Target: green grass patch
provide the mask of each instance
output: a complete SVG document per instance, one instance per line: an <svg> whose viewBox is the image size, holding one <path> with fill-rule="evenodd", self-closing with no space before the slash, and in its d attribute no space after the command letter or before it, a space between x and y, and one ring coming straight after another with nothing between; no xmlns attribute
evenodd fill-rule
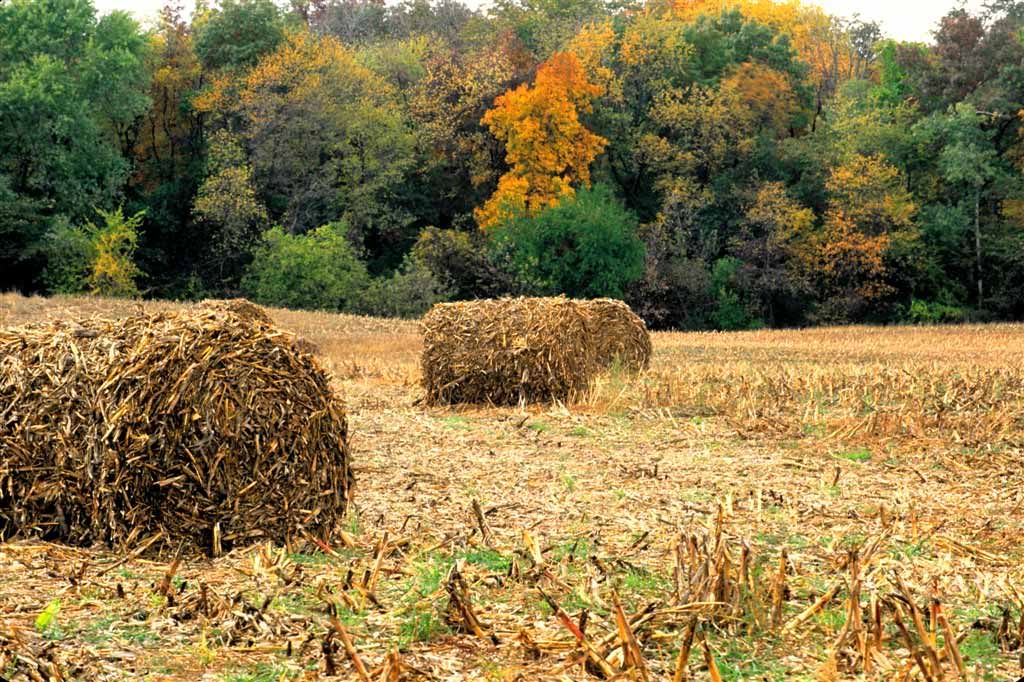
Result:
<svg viewBox="0 0 1024 682"><path fill-rule="evenodd" d="M452 416L445 417L440 420L447 428L457 430L471 430L471 425L465 417L454 415Z"/></svg>
<svg viewBox="0 0 1024 682"><path fill-rule="evenodd" d="M846 613L844 609L838 608L826 608L816 614L815 619L827 629L831 634L841 630L846 621Z"/></svg>
<svg viewBox="0 0 1024 682"><path fill-rule="evenodd" d="M991 633L981 630L972 630L960 644L959 649L966 665L973 668L981 667L982 679L987 680L997 680L994 671L1000 664L1002 654Z"/></svg>
<svg viewBox="0 0 1024 682"><path fill-rule="evenodd" d="M492 549L479 549L468 551L463 553L460 558L464 559L467 563L483 567L495 573L505 573L511 568L511 559Z"/></svg>
<svg viewBox="0 0 1024 682"><path fill-rule="evenodd" d="M144 646L155 643L160 640L160 636L144 625L129 625L118 628L117 633L118 637L127 641Z"/></svg>
<svg viewBox="0 0 1024 682"><path fill-rule="evenodd" d="M684 501L695 503L706 503L712 501L712 495L706 491L698 489L694 489L681 492L680 498Z"/></svg>
<svg viewBox="0 0 1024 682"><path fill-rule="evenodd" d="M221 679L225 682L278 682L281 680L291 680L298 677L298 672L289 669L282 665L262 663L243 671L227 673Z"/></svg>
<svg viewBox="0 0 1024 682"><path fill-rule="evenodd" d="M629 571L623 576L621 586L624 592L645 596L664 595L671 589L670 581L664 577L642 569L634 569Z"/></svg>
<svg viewBox="0 0 1024 682"><path fill-rule="evenodd" d="M756 680L768 682L781 681L791 679L787 669L780 663L764 656L745 650L734 643L730 642L725 644L724 648L718 650L715 656L717 667L724 681L735 681Z"/></svg>
<svg viewBox="0 0 1024 682"><path fill-rule="evenodd" d="M552 554L555 560L560 561L564 558L568 557L574 560L584 561L589 557L591 550L591 544L589 538L582 537L561 543L552 549Z"/></svg>
<svg viewBox="0 0 1024 682"><path fill-rule="evenodd" d="M865 448L860 448L853 450L839 453L835 455L836 458L859 463L870 461L872 457L871 451Z"/></svg>
<svg viewBox="0 0 1024 682"><path fill-rule="evenodd" d="M399 626L398 635L400 649L407 649L409 645L416 642L427 641L436 637L450 632L449 628L431 608L421 608L417 607L406 612Z"/></svg>

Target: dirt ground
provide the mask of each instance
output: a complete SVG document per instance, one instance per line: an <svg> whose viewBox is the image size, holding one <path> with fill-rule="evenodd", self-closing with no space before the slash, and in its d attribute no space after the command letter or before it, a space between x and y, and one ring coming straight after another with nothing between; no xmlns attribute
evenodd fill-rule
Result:
<svg viewBox="0 0 1024 682"><path fill-rule="evenodd" d="M334 545L286 548L258 545L215 560L172 560L18 540L0 545L0 675L6 679L289 680L333 676L354 680L551 680L1016 679L1024 675L1024 571L1020 541L1024 527L1024 326L933 328L858 328L718 334L655 333L653 367L641 376L607 375L583 403L513 409L424 407L418 403L418 325L327 314L272 311L276 322L315 343L349 411L357 486L353 507ZM121 315L138 304L82 299L34 299L1 295L0 327L56 316Z"/></svg>

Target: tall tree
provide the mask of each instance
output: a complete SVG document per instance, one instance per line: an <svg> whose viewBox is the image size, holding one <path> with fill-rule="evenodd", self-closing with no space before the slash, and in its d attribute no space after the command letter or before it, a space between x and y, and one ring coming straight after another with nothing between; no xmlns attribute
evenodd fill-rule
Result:
<svg viewBox="0 0 1024 682"><path fill-rule="evenodd" d="M533 213L555 204L562 198L573 193L575 184L590 186L590 165L607 143L605 139L589 131L580 120L580 114L590 110L592 98L600 94L602 88L590 82L578 58L573 53L557 53L539 68L533 85L522 85L495 99L495 107L485 114L483 121L497 138L505 143L506 157L510 170L501 177L494 195L475 214L481 227L490 227L517 213Z"/></svg>
<svg viewBox="0 0 1024 682"><path fill-rule="evenodd" d="M4 212L8 214L0 232L10 239L0 266L0 287L30 287L41 266L36 246L57 215L79 224L89 219L96 207L111 207L117 203L131 166L124 156L137 131L135 120L147 107L146 41L137 24L126 13L114 13L98 19L89 0L14 0L0 5L0 189L12 197Z"/></svg>
<svg viewBox="0 0 1024 682"><path fill-rule="evenodd" d="M284 39L284 16L273 0L221 0L217 9L199 17L196 33L195 48L204 68L209 70L251 67L264 55L273 51Z"/></svg>

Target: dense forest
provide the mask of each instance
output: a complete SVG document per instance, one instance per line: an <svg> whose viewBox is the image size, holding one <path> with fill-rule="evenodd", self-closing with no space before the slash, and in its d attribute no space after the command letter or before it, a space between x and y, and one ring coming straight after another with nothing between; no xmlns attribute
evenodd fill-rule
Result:
<svg viewBox="0 0 1024 682"><path fill-rule="evenodd" d="M996 0L977 16L959 8L941 19L929 44L894 42L869 20L836 18L796 0L500 0L480 11L453 0L291 0L223 0L214 6L201 2L191 17L169 4L150 27L121 12L99 17L90 0L5 0L0 3L0 290L173 298L244 295L271 305L405 316L418 315L436 301L514 294L622 297L654 327L733 329L849 322L930 322L1024 318L1024 2Z"/></svg>

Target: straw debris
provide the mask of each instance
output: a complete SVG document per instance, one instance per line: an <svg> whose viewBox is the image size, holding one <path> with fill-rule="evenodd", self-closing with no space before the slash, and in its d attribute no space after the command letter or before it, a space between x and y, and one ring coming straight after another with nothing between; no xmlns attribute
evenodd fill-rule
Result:
<svg viewBox="0 0 1024 682"><path fill-rule="evenodd" d="M273 325L273 321L269 314L261 307L243 298L235 299L205 299L197 305L199 309L223 313L231 313L247 321L256 321L268 325Z"/></svg>
<svg viewBox="0 0 1024 682"><path fill-rule="evenodd" d="M328 376L311 356L296 349L294 337L272 326L263 310L247 302L213 302L178 312L141 313L116 321L91 319L76 323L58 321L0 331L0 530L5 538L21 533L78 545L177 547L214 553L257 540L287 541L301 533L330 534L345 509L351 486L345 412L330 388Z"/></svg>
<svg viewBox="0 0 1024 682"><path fill-rule="evenodd" d="M640 369L648 364L651 352L650 339L643 322L623 303L609 300L582 301L558 298L509 298L438 304L423 319L422 379L429 404L471 403L512 404L560 400L566 402L577 399L587 392L594 377L617 361L627 368Z"/></svg>
<svg viewBox="0 0 1024 682"><path fill-rule="evenodd" d="M598 363L602 366L609 367L619 363L623 368L633 371L643 370L649 367L652 351L652 342L644 321L634 313L630 307L622 301L611 299L594 299L586 302L588 310L595 320L597 329L593 334L593 340L596 350Z"/></svg>

